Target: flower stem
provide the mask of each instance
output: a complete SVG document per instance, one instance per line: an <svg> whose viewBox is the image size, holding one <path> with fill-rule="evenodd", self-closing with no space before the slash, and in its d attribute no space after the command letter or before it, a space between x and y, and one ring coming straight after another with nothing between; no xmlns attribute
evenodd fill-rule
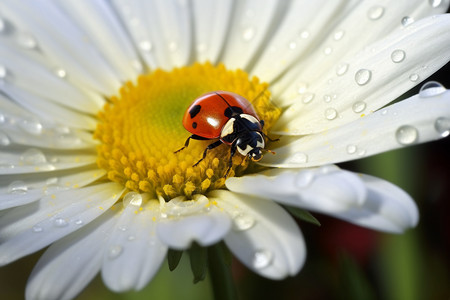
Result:
<svg viewBox="0 0 450 300"><path fill-rule="evenodd" d="M237 293L232 277L231 270L231 266L226 257L227 256L226 251L227 251L226 246L220 243L208 248L209 272L212 284L212 288L214 295L214 300L233 300L237 299Z"/></svg>

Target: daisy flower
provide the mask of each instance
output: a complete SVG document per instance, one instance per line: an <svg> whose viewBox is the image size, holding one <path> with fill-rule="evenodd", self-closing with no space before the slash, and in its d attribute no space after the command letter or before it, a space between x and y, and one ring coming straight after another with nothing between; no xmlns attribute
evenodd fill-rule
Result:
<svg viewBox="0 0 450 300"><path fill-rule="evenodd" d="M260 275L274 280L297 274L304 264L306 252L301 231L286 209L305 220L317 222L307 211L323 213L363 226L396 234L418 223L417 207L408 194L395 185L373 176L345 171L334 164L444 137L450 133L450 93L437 82L425 83L419 94L394 104L390 103L424 80L450 60L450 16L441 14L448 9L449 1L297 1L255 0L239 1L173 0L23 1L3 0L0 4L0 179L0 264L5 265L48 246L31 274L26 290L27 299L72 299L100 272L107 287L114 291L139 290L146 286L168 256L170 267L175 268L181 251L188 250L194 269L203 268L207 251L211 268L221 264L221 240L241 262ZM263 134L280 141L267 141L265 146L276 154L266 153L258 164L239 154L234 155L229 171L230 147L224 144L209 151L203 161L193 167L211 141L194 140L182 151L175 153L190 135L181 122L189 104L202 94L218 90L236 93L251 101L258 117L264 121ZM199 281L205 273L201 270L195 274Z"/></svg>

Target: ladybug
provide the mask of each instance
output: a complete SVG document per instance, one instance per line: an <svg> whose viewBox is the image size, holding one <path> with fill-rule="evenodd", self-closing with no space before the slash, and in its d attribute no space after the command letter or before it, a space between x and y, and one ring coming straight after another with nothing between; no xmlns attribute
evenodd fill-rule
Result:
<svg viewBox="0 0 450 300"><path fill-rule="evenodd" d="M265 135L262 131L264 125L264 121L260 119L249 101L240 95L231 92L221 91L213 91L205 94L196 99L188 108L184 115L182 123L186 130L193 134L187 138L184 146L175 152L176 153L188 147L190 139L201 140L219 139L206 147L200 160L192 166L196 166L205 158L208 151L221 145L226 144L230 146L230 151L229 166L225 175L227 175L232 166L232 159L236 152L245 157L249 157L254 161L259 161L262 157L262 150L272 152L265 149Z"/></svg>

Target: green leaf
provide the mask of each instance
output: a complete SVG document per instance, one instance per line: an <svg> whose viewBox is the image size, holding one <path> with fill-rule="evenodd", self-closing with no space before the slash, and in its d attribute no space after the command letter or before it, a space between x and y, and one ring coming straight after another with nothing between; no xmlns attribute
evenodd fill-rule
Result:
<svg viewBox="0 0 450 300"><path fill-rule="evenodd" d="M190 259L191 269L195 278L193 280L194 284L204 280L206 276L207 268L207 249L204 247L199 246L199 245L194 243L188 251Z"/></svg>
<svg viewBox="0 0 450 300"><path fill-rule="evenodd" d="M358 264L353 260L351 256L343 252L340 256L339 265L339 285L339 289L342 294L342 299L356 300L363 299L368 300L372 300L376 299L376 294L371 286L369 281L364 272L360 268Z"/></svg>
<svg viewBox="0 0 450 300"><path fill-rule="evenodd" d="M302 209L295 207L288 206L284 206L292 215L301 220L318 226L321 226L320 222L309 212L303 209Z"/></svg>
<svg viewBox="0 0 450 300"><path fill-rule="evenodd" d="M168 261L169 269L171 271L175 270L179 263L183 253L183 251L181 251L169 249L167 257Z"/></svg>
<svg viewBox="0 0 450 300"><path fill-rule="evenodd" d="M225 244L222 242L208 248L209 272L212 284L212 288L214 295L214 300L233 300L237 299L237 292L233 280L231 272L231 265L227 262L229 254L229 250L227 249Z"/></svg>

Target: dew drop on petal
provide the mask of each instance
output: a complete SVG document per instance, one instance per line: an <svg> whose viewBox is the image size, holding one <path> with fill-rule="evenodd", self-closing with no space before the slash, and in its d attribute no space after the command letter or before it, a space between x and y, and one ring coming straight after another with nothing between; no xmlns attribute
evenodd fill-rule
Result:
<svg viewBox="0 0 450 300"><path fill-rule="evenodd" d="M8 136L2 131L0 131L0 146L6 146L10 145L11 142Z"/></svg>
<svg viewBox="0 0 450 300"><path fill-rule="evenodd" d="M110 259L114 259L118 257L123 251L123 247L119 245L114 245L110 247L108 251L108 258Z"/></svg>
<svg viewBox="0 0 450 300"><path fill-rule="evenodd" d="M351 144L347 146L346 150L348 154L355 154L357 150L357 146L353 144Z"/></svg>
<svg viewBox="0 0 450 300"><path fill-rule="evenodd" d="M35 49L37 46L37 42L35 38L29 34L25 33L20 33L22 34L19 34L17 42L22 47L29 50Z"/></svg>
<svg viewBox="0 0 450 300"><path fill-rule="evenodd" d="M53 223L55 227L65 227L69 224L68 223L65 219L61 218L56 218Z"/></svg>
<svg viewBox="0 0 450 300"><path fill-rule="evenodd" d="M300 37L301 39L305 39L309 38L310 34L309 31L305 30L304 30L300 32Z"/></svg>
<svg viewBox="0 0 450 300"><path fill-rule="evenodd" d="M273 254L271 251L267 250L258 250L254 252L252 264L254 268L258 269L262 269L267 267L272 263L273 259Z"/></svg>
<svg viewBox="0 0 450 300"><path fill-rule="evenodd" d="M4 20L0 18L0 33L6 32L5 31L6 27L5 21Z"/></svg>
<svg viewBox="0 0 450 300"><path fill-rule="evenodd" d="M334 40L336 40L337 41L342 39L345 33L345 31L343 30L339 30L335 32L333 36Z"/></svg>
<svg viewBox="0 0 450 300"><path fill-rule="evenodd" d="M300 82L297 86L297 92L300 94L304 94L306 91L308 87L308 84L304 82Z"/></svg>
<svg viewBox="0 0 450 300"><path fill-rule="evenodd" d="M297 43L295 41L291 41L290 43L289 41L288 47L290 50L294 50L297 46Z"/></svg>
<svg viewBox="0 0 450 300"><path fill-rule="evenodd" d="M150 52L152 50L153 46L151 42L147 40L143 40L139 42L139 47L142 51L146 52Z"/></svg>
<svg viewBox="0 0 450 300"><path fill-rule="evenodd" d="M324 95L324 97L323 98L326 103L329 103L332 99L333 98L329 95Z"/></svg>
<svg viewBox="0 0 450 300"><path fill-rule="evenodd" d="M403 61L405 59L406 55L405 51L404 51L400 49L395 49L391 54L391 58L394 63L399 63Z"/></svg>
<svg viewBox="0 0 450 300"><path fill-rule="evenodd" d="M417 82L419 79L419 75L415 73L414 73L409 76L409 80L413 82Z"/></svg>
<svg viewBox="0 0 450 300"><path fill-rule="evenodd" d="M289 158L287 162L290 163L299 164L303 164L307 162L308 160L308 155L302 152L296 152Z"/></svg>
<svg viewBox="0 0 450 300"><path fill-rule="evenodd" d="M256 31L254 27L250 26L245 28L242 33L242 37L245 42L247 42L253 39L255 35Z"/></svg>
<svg viewBox="0 0 450 300"><path fill-rule="evenodd" d="M323 52L325 55L329 55L331 54L333 50L332 48L328 46L329 47L325 47L323 51Z"/></svg>
<svg viewBox="0 0 450 300"><path fill-rule="evenodd" d="M434 81L430 81L430 82L425 83L421 88L419 92L419 96L422 98L427 98L436 96L441 94L445 92L446 90L444 86L438 82Z"/></svg>
<svg viewBox="0 0 450 300"><path fill-rule="evenodd" d="M79 226L83 224L83 221L80 219L78 219L74 221L74 224Z"/></svg>
<svg viewBox="0 0 450 300"><path fill-rule="evenodd" d="M418 138L418 132L416 128L412 126L408 125L405 125L398 128L395 134L396 139L400 144L404 145L408 145L412 144L416 142Z"/></svg>
<svg viewBox="0 0 450 300"><path fill-rule="evenodd" d="M357 84L361 86L365 85L370 81L372 73L370 70L366 69L359 69L355 74L355 80Z"/></svg>
<svg viewBox="0 0 450 300"><path fill-rule="evenodd" d="M140 60L138 59L133 59L130 63L133 69L139 72L140 73L142 73L144 69L144 67Z"/></svg>
<svg viewBox="0 0 450 300"><path fill-rule="evenodd" d="M303 94L302 98L302 102L306 104L311 102L314 99L315 95L316 94L310 93L307 93Z"/></svg>
<svg viewBox="0 0 450 300"><path fill-rule="evenodd" d="M5 79L7 77L8 71L6 67L2 65L0 65L0 79Z"/></svg>
<svg viewBox="0 0 450 300"><path fill-rule="evenodd" d="M127 237L127 240L129 241L133 241L137 238L135 236L131 235Z"/></svg>
<svg viewBox="0 0 450 300"><path fill-rule="evenodd" d="M414 19L412 17L406 16L402 18L401 23L404 27L408 26L414 22Z"/></svg>
<svg viewBox="0 0 450 300"><path fill-rule="evenodd" d="M358 155L360 156L364 156L366 154L366 150L365 149L361 149L358 151Z"/></svg>
<svg viewBox="0 0 450 300"><path fill-rule="evenodd" d="M67 77L67 71L65 69L61 68L56 68L54 71L55 75L58 77L63 79Z"/></svg>
<svg viewBox="0 0 450 300"><path fill-rule="evenodd" d="M346 63L342 63L338 65L337 64L336 71L336 75L340 76L344 75L347 71L349 66L350 65Z"/></svg>
<svg viewBox="0 0 450 300"><path fill-rule="evenodd" d="M130 192L126 194L123 199L123 203L124 207L127 207L129 205L137 206L137 207L141 206L143 199L141 194L136 192Z"/></svg>
<svg viewBox="0 0 450 300"><path fill-rule="evenodd" d="M11 194L18 195L22 195L27 194L28 190L28 187L25 182L21 181L22 180L18 180L10 183L8 187L8 193Z"/></svg>
<svg viewBox="0 0 450 300"><path fill-rule="evenodd" d="M366 107L366 103L362 101L358 101L353 104L352 109L355 113L361 113Z"/></svg>
<svg viewBox="0 0 450 300"><path fill-rule="evenodd" d="M309 170L307 170L299 172L295 179L295 183L297 187L301 188L305 188L309 186L313 181L315 177L314 172Z"/></svg>
<svg viewBox="0 0 450 300"><path fill-rule="evenodd" d="M325 110L325 115L326 119L331 120L335 120L338 115L337 111L335 111L337 110L333 108L329 108Z"/></svg>
<svg viewBox="0 0 450 300"><path fill-rule="evenodd" d="M368 10L367 15L370 20L377 20L381 18L383 16L384 12L384 7L378 5L372 7Z"/></svg>
<svg viewBox="0 0 450 300"><path fill-rule="evenodd" d="M233 218L233 229L236 231L243 231L247 230L251 228L255 225L256 222L254 218L251 216L247 214L240 213Z"/></svg>
<svg viewBox="0 0 450 300"><path fill-rule="evenodd" d="M22 119L20 123L20 127L26 132L33 135L38 135L42 134L43 127L41 123L39 121L32 119Z"/></svg>
<svg viewBox="0 0 450 300"><path fill-rule="evenodd" d="M43 231L43 228L41 227L42 226L36 225L32 227L32 231L35 233L38 233Z"/></svg>
<svg viewBox="0 0 450 300"><path fill-rule="evenodd" d="M20 156L20 161L23 163L27 165L33 165L42 164L47 162L47 160L44 154L39 150L34 148L31 148L27 150Z"/></svg>
<svg viewBox="0 0 450 300"><path fill-rule="evenodd" d="M429 0L429 4L434 8L435 8L439 7L442 3L442 0Z"/></svg>
<svg viewBox="0 0 450 300"><path fill-rule="evenodd" d="M450 135L450 118L442 117L440 117L435 121L434 126L436 130L441 136L442 137L446 137Z"/></svg>

